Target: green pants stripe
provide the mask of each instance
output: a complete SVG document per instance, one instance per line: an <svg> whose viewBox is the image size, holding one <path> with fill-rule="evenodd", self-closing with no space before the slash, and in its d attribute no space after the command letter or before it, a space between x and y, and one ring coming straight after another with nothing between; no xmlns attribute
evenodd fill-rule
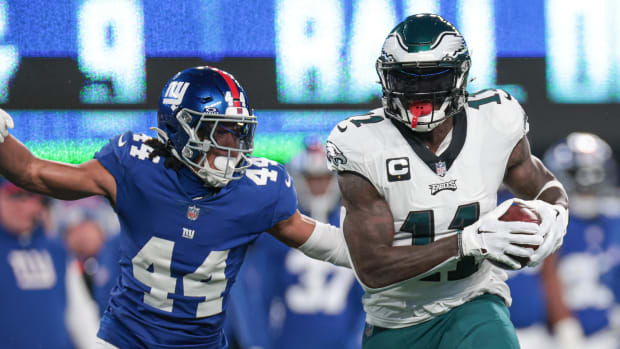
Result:
<svg viewBox="0 0 620 349"><path fill-rule="evenodd" d="M418 325L397 329L388 329L367 325L363 339L363 349L419 349L498 349L518 349L519 346L514 327L510 320L509 312L502 299L495 295L485 294L452 310L433 319Z"/></svg>

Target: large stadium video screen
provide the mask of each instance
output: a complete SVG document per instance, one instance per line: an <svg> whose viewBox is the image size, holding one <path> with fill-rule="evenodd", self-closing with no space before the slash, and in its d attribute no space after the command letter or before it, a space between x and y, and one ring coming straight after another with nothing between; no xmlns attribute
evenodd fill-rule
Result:
<svg viewBox="0 0 620 349"><path fill-rule="evenodd" d="M414 0L270 0L236 1L197 0L188 1L88 0L0 0L0 103L17 117L15 133L38 154L47 158L72 162L87 160L108 138L131 127L137 131L150 132L147 127L155 125L158 99L165 82L178 71L197 65L213 65L231 72L246 89L250 102L259 116L256 154L286 162L301 146L303 137L313 132L325 137L337 121L380 105L380 87L374 65L385 37L396 24L410 14L426 12L438 13L455 24L465 37L472 57L470 92L486 88L502 88L520 100L530 116L532 143L535 151L573 130L598 132L617 149L620 143L609 125L616 116L620 99L620 36L615 23L620 14L620 4L612 0L583 2L554 0L452 0L448 1Z"/></svg>

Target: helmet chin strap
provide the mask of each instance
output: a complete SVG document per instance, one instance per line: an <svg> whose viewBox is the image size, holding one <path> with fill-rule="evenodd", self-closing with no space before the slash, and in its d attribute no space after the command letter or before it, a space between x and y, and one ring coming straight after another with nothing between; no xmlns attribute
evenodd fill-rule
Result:
<svg viewBox="0 0 620 349"><path fill-rule="evenodd" d="M213 159L213 167L210 166L206 157L203 161L203 166L205 165L211 167L211 169L205 168L204 167L197 171L195 171L199 177L203 179L207 185L218 188L226 186L232 179L226 176L230 175L231 178L235 170L237 164L241 158L241 154L238 154L236 158L230 158L227 156L218 156ZM214 172L221 172L221 175L214 174Z"/></svg>
<svg viewBox="0 0 620 349"><path fill-rule="evenodd" d="M213 164L215 168L216 169L223 172L225 176L226 175L230 173L233 173L237 163L240 159L240 155L236 155L238 156L232 161L230 161L230 158L226 156L218 156L213 160Z"/></svg>

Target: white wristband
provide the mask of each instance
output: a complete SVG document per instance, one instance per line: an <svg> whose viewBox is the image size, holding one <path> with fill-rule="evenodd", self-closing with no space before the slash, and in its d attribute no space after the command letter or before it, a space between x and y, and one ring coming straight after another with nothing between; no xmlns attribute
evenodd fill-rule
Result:
<svg viewBox="0 0 620 349"><path fill-rule="evenodd" d="M346 267L351 268L347 247L343 232L335 226L315 221L315 227L311 235L305 243L298 247L299 250L309 257L320 260L329 262L333 264Z"/></svg>
<svg viewBox="0 0 620 349"><path fill-rule="evenodd" d="M553 180L546 182L535 197L534 200L538 199L542 194L545 191L550 188L555 187L560 189L565 192L565 189L563 185L557 180Z"/></svg>

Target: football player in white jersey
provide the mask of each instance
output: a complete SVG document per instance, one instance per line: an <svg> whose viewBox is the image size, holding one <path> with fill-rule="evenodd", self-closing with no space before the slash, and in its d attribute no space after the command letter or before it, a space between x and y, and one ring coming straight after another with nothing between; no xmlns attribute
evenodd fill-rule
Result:
<svg viewBox="0 0 620 349"><path fill-rule="evenodd" d="M516 256L528 259L527 265L536 265L560 246L566 230L568 201L563 187L532 153L526 136L529 127L525 113L515 98L501 90L485 90L470 96L466 91L470 59L464 38L454 26L438 15L422 14L409 17L394 28L385 41L376 65L383 89L383 106L364 115L351 117L341 122L331 131L327 144L329 166L337 172L346 214L342 225L356 275L366 291L362 301L368 316L363 348L519 348L507 308L511 302L505 272L495 265L516 269L523 267ZM498 220L513 200L496 207L497 191L503 181L520 202L534 209L541 218L541 224Z"/></svg>

